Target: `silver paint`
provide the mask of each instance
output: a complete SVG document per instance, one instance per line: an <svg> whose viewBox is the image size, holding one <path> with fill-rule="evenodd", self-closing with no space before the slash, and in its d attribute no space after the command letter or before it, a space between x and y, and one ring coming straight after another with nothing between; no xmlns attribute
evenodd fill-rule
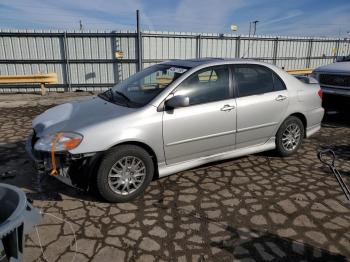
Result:
<svg viewBox="0 0 350 262"><path fill-rule="evenodd" d="M63 131L80 133L84 138L80 145L69 152L73 154L81 154L104 151L118 144L131 142L145 145L153 151L158 164L158 171L160 176L168 175L213 161L222 160L268 150L275 148L275 135L282 122L289 116L293 114L303 114L306 119L306 136L308 137L319 130L324 111L321 105L321 100L317 93L320 88L318 84L306 84L273 65L255 61L243 60L225 60L215 59L193 64L193 67L177 79L147 105L140 108L130 108L116 105L95 97L86 100L64 104L50 109L34 119L33 126L38 136ZM203 68L223 64L255 64L267 67L274 71L286 84L287 90L268 93L196 105L165 111L159 110L164 101L172 97L172 93L179 84L193 73ZM175 60L179 64L188 65L188 60ZM229 106L229 110L221 110ZM165 63L175 63L173 60Z"/></svg>

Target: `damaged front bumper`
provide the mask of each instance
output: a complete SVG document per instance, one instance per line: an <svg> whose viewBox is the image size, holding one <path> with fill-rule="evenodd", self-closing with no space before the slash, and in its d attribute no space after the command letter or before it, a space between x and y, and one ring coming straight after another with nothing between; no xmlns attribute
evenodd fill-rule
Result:
<svg viewBox="0 0 350 262"><path fill-rule="evenodd" d="M53 176L62 182L68 185L82 189L87 189L89 186L89 180L91 168L91 161L95 153L74 155L67 152L56 152L55 156L57 175ZM50 175L52 170L52 166L51 153L49 152L37 151L34 149L34 145L37 140L34 133L27 138L25 148L27 153L32 161L34 169L41 175Z"/></svg>

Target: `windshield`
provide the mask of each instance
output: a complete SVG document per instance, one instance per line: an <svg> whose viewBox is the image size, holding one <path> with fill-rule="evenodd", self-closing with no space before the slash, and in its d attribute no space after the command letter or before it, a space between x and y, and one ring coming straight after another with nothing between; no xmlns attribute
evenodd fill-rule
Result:
<svg viewBox="0 0 350 262"><path fill-rule="evenodd" d="M131 107L139 107L143 106L147 104L154 98L159 94L169 85L189 69L190 68L161 64L155 65L133 75L129 78L122 82L116 85L101 95L102 96L112 102L123 105Z"/></svg>
<svg viewBox="0 0 350 262"><path fill-rule="evenodd" d="M349 62L350 60L350 55L346 56L341 56L337 57L336 62Z"/></svg>
<svg viewBox="0 0 350 262"><path fill-rule="evenodd" d="M346 62L350 61L350 55L349 55L345 57L343 61L348 61Z"/></svg>

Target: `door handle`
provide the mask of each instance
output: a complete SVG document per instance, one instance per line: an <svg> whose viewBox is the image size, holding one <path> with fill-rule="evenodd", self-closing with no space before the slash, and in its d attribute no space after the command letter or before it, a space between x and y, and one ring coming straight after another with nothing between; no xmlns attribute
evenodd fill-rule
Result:
<svg viewBox="0 0 350 262"><path fill-rule="evenodd" d="M236 108L234 107L236 106L234 106L227 104L225 105L219 110L224 111L230 111Z"/></svg>
<svg viewBox="0 0 350 262"><path fill-rule="evenodd" d="M287 99L287 97L282 95L278 95L275 99L277 101L282 101L286 99Z"/></svg>

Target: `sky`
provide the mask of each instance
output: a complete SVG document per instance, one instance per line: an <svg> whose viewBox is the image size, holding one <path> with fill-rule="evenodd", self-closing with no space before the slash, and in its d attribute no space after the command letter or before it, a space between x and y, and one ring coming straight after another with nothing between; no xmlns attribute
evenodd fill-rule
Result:
<svg viewBox="0 0 350 262"><path fill-rule="evenodd" d="M258 19L257 28L257 35L305 36L350 37L350 0L147 0L16 0L0 0L0 29L79 29L79 21L82 22L83 30L95 29L108 30L135 30L136 25L135 16L136 9L140 10L142 30L182 32L211 33L231 33L230 28L231 23L238 26L237 35L247 35L249 31L249 23Z"/></svg>

